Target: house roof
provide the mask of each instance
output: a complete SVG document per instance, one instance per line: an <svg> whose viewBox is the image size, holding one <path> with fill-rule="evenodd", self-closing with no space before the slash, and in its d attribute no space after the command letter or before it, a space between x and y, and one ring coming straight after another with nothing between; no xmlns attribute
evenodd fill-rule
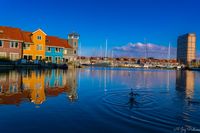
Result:
<svg viewBox="0 0 200 133"><path fill-rule="evenodd" d="M0 26L0 39L10 40L14 40L23 41L23 37L20 29L18 28L9 27L5 26Z"/></svg>
<svg viewBox="0 0 200 133"><path fill-rule="evenodd" d="M33 32L33 34L39 31L40 31L44 34L47 35L43 30L39 28L39 29Z"/></svg>
<svg viewBox="0 0 200 133"><path fill-rule="evenodd" d="M39 29L32 33L33 32L23 31L21 29L17 28L10 27L4 26L0 26L0 39L8 40L12 40L19 41L27 43L33 43L32 38L31 39L32 34L38 31L41 31L44 32L40 29ZM73 48L69 45L68 40L59 38L60 37L52 36L46 36L46 45L49 46L56 47L54 46L68 48ZM44 33L45 35L47 34L45 33Z"/></svg>
<svg viewBox="0 0 200 133"><path fill-rule="evenodd" d="M51 47L56 46L67 48L72 48L68 43L68 41L64 39L59 38L54 36L47 36L46 39L46 45L49 46L53 46Z"/></svg>
<svg viewBox="0 0 200 133"><path fill-rule="evenodd" d="M46 45L49 46L54 46L65 47L61 39L57 37L53 36L47 36L46 39Z"/></svg>
<svg viewBox="0 0 200 133"><path fill-rule="evenodd" d="M32 39L31 38L32 33L31 32L23 31L22 30L23 41L26 43L33 43Z"/></svg>
<svg viewBox="0 0 200 133"><path fill-rule="evenodd" d="M65 39L61 39L63 43L65 48L73 48L69 45L68 40Z"/></svg>

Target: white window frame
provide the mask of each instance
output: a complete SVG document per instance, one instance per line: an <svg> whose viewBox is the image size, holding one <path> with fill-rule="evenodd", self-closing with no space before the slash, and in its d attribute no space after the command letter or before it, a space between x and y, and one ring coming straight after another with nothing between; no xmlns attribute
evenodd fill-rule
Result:
<svg viewBox="0 0 200 133"><path fill-rule="evenodd" d="M44 49L43 48L42 44L37 44L36 49L37 50L39 51L40 50L40 51ZM42 47L39 47L40 46ZM39 48L39 49L38 50L38 48ZM40 49L40 48L41 48L42 49Z"/></svg>
<svg viewBox="0 0 200 133"><path fill-rule="evenodd" d="M23 57L24 59L24 56L32 56L32 61L33 59L33 55L31 54L24 54Z"/></svg>
<svg viewBox="0 0 200 133"><path fill-rule="evenodd" d="M46 56L48 62L51 62L53 61L53 57L51 56ZM51 57L51 61L50 60Z"/></svg>
<svg viewBox="0 0 200 133"><path fill-rule="evenodd" d="M51 47L46 46L48 47L46 47L46 52L51 52ZM50 49L50 50L49 51L49 49Z"/></svg>
<svg viewBox="0 0 200 133"><path fill-rule="evenodd" d="M61 48L56 48L55 48L55 52L59 53L60 51L61 53ZM56 49L57 49L59 50L57 51Z"/></svg>
<svg viewBox="0 0 200 133"><path fill-rule="evenodd" d="M37 40L42 40L42 36L38 35L37 38Z"/></svg>
<svg viewBox="0 0 200 133"><path fill-rule="evenodd" d="M30 50L30 44L25 44L24 43L25 47L22 48L25 50ZM28 45L28 48L27 46Z"/></svg>
<svg viewBox="0 0 200 133"><path fill-rule="evenodd" d="M67 49L64 49L63 54L66 55L67 55L68 51L67 53Z"/></svg>
<svg viewBox="0 0 200 133"><path fill-rule="evenodd" d="M10 48L14 48L19 48L19 42L13 41L11 41L10 44ZM17 47L16 47L16 43L17 43ZM13 46L12 47L12 45L13 45Z"/></svg>
<svg viewBox="0 0 200 133"><path fill-rule="evenodd" d="M6 58L7 57L6 52L0 52L0 57ZM4 56L1 56L2 55Z"/></svg>
<svg viewBox="0 0 200 133"><path fill-rule="evenodd" d="M37 59L38 61L37 56L40 57L41 57L41 61L42 59L42 55L36 55L35 58L36 56L36 61Z"/></svg>
<svg viewBox="0 0 200 133"><path fill-rule="evenodd" d="M58 61L61 62L61 57L59 56L55 56L55 62L58 63Z"/></svg>
<svg viewBox="0 0 200 133"><path fill-rule="evenodd" d="M18 53L11 53L9 54L10 60L16 60L20 59L20 54ZM15 59L10 58L12 57L11 55L14 55L12 56L15 57L19 56L18 57L18 58L13 58Z"/></svg>

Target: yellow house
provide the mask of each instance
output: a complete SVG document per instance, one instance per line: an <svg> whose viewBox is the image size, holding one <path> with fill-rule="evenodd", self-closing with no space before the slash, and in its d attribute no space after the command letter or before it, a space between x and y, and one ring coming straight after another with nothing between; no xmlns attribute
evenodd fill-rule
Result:
<svg viewBox="0 0 200 133"><path fill-rule="evenodd" d="M23 32L23 36L28 40L30 37L32 42L30 44L30 41L25 41L23 47L23 57L24 59L33 60L37 60L35 59L40 60L45 59L45 55L46 41L46 33L40 29L36 30L37 31L30 33L32 32Z"/></svg>

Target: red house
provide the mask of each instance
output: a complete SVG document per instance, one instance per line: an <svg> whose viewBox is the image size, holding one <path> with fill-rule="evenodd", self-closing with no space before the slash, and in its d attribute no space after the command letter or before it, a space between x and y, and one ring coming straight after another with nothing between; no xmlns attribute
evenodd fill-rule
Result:
<svg viewBox="0 0 200 133"><path fill-rule="evenodd" d="M14 28L10 27L0 26L0 58L9 58L11 60L15 60L20 59L22 55L22 51L23 37L21 30L18 28Z"/></svg>

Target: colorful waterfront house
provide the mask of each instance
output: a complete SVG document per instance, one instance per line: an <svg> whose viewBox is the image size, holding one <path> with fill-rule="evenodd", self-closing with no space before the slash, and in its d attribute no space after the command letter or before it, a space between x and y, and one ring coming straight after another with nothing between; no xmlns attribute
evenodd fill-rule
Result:
<svg viewBox="0 0 200 133"><path fill-rule="evenodd" d="M46 39L46 33L40 29L36 30L37 31L30 33L32 32L23 32L23 35L26 36L26 40L27 40L24 45L23 48L23 57L24 59L33 60L41 60L45 59L45 55Z"/></svg>
<svg viewBox="0 0 200 133"><path fill-rule="evenodd" d="M46 61L53 63L59 64L63 63L63 57L64 41L63 43L62 39L59 38L54 36L47 36L46 39L46 50L45 54L46 58Z"/></svg>
<svg viewBox="0 0 200 133"><path fill-rule="evenodd" d="M22 49L23 37L21 33L21 30L19 28L15 28L3 26L0 26L0 58L7 58L11 60L17 60L21 58L22 54Z"/></svg>

